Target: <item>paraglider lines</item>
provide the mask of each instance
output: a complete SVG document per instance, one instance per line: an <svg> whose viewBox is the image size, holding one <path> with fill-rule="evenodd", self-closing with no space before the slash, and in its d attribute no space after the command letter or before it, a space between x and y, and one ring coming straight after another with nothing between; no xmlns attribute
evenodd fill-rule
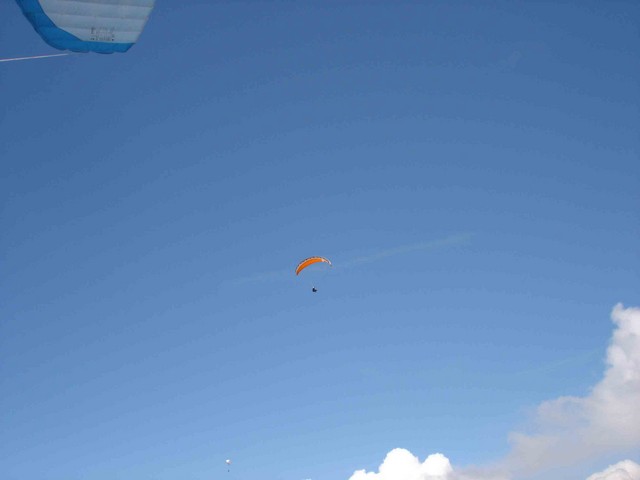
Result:
<svg viewBox="0 0 640 480"><path fill-rule="evenodd" d="M69 53L61 53L59 54L41 55L37 56L21 57L10 58L0 59L0 62L7 62L18 61L48 58L72 55Z"/></svg>

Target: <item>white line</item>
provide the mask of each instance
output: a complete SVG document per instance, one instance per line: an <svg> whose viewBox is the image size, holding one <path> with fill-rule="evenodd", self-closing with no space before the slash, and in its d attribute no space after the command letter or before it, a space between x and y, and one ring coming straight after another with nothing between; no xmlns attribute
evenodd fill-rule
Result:
<svg viewBox="0 0 640 480"><path fill-rule="evenodd" d="M472 234L459 234L436 240L415 244L402 246L379 251L368 255L359 257L343 262L342 266L346 268L374 262L388 257L426 250L431 250L444 247L467 243L471 238Z"/></svg>
<svg viewBox="0 0 640 480"><path fill-rule="evenodd" d="M338 269L352 268L386 258L420 251L428 251L468 243L473 235L469 233L464 233L447 237L437 240L407 245L376 251L368 255L353 258L335 264ZM234 284L274 281L285 279L289 276L294 278L292 269L279 270L260 272L253 275L240 278L230 281Z"/></svg>
<svg viewBox="0 0 640 480"><path fill-rule="evenodd" d="M0 59L0 62L10 62L15 61L30 60L35 59L48 58L64 56L71 55L68 53L62 53L60 54L42 55L38 56L22 57L10 58Z"/></svg>

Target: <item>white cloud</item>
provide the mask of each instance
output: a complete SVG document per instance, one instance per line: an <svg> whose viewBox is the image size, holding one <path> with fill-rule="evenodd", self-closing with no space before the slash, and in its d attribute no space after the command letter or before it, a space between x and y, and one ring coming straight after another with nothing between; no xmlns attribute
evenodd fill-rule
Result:
<svg viewBox="0 0 640 480"><path fill-rule="evenodd" d="M449 480L453 472L452 467L448 459L444 455L437 453L430 455L421 463L418 458L405 449L397 448L388 453L382 464L380 465L378 473L361 470L355 472L350 478L350 480Z"/></svg>
<svg viewBox="0 0 640 480"><path fill-rule="evenodd" d="M596 473L588 477L587 480L640 480L640 465L630 460L626 460L610 466L602 472Z"/></svg>
<svg viewBox="0 0 640 480"><path fill-rule="evenodd" d="M535 420L538 426L533 434L511 433L510 440L513 449L505 460L506 468L518 476L532 474L545 468L572 465L583 460L614 452L640 448L640 308L625 308L618 304L612 311L612 319L616 325L607 353L607 367L603 379L595 385L586 397L563 397L543 403L538 407Z"/></svg>
<svg viewBox="0 0 640 480"><path fill-rule="evenodd" d="M562 397L542 403L536 411L535 422L536 427L533 433L513 433L508 437L513 449L506 457L489 468L453 469L448 459L442 454L431 455L422 463L406 449L391 450L380 467L378 473L361 470L354 473L349 480L502 480L510 478L526 478L552 468L577 466L581 462L624 451L640 451L640 308L625 308L619 304L613 310L611 317L616 327L613 333L607 352L607 366L603 378L593 387L588 395L583 397ZM629 459L591 476L586 480L640 480L640 466Z"/></svg>

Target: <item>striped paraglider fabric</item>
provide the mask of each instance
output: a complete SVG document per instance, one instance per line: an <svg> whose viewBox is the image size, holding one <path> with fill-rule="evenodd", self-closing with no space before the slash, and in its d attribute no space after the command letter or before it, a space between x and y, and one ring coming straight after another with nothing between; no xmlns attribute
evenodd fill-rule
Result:
<svg viewBox="0 0 640 480"><path fill-rule="evenodd" d="M78 52L94 52L103 53L126 52L138 39L154 6L156 0L16 0L24 14L44 41L57 49Z"/></svg>
<svg viewBox="0 0 640 480"><path fill-rule="evenodd" d="M332 267L331 261L326 258L322 257L311 257L304 260L297 265L295 272L298 276L300 272L309 266L318 263L326 263Z"/></svg>

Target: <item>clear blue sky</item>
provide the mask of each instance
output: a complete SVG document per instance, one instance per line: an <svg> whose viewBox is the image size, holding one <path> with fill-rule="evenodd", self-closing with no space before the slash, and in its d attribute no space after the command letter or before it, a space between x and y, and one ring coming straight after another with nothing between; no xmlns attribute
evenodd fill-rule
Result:
<svg viewBox="0 0 640 480"><path fill-rule="evenodd" d="M376 467L389 449L402 446L421 456L440 450L460 466L499 458L508 450L507 433L522 422L527 409L550 397L584 394L602 374L605 350L612 328L608 314L616 302L638 306L640 287L639 36L640 5L633 1L499 2L334 1L215 2L159 0L139 43L124 55L93 54L0 64L1 259L0 378L0 469L7 480L347 479L355 469ZM0 58L56 53L41 40L12 1L0 3ZM313 278L321 291L313 295L308 280L292 275L298 260L311 255L328 255L335 268ZM226 473L225 458L234 459L233 472Z"/></svg>

